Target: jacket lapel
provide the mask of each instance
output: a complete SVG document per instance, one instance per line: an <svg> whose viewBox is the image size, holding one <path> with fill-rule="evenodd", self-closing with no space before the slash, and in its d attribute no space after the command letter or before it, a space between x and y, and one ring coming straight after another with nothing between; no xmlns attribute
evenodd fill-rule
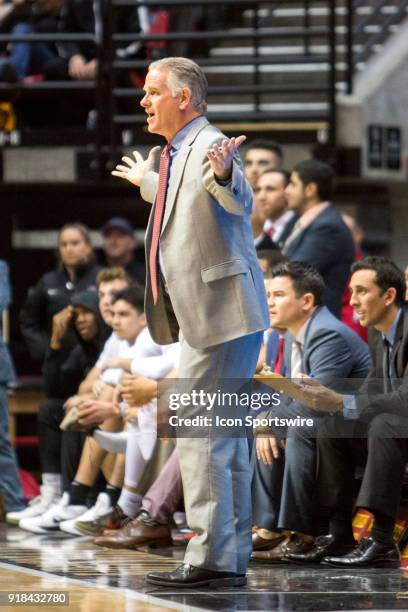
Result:
<svg viewBox="0 0 408 612"><path fill-rule="evenodd" d="M399 323L397 328L395 341L391 355L391 362L393 371L397 377L401 377L404 375L404 371L406 364L406 357L408 338L408 313L406 309L403 309L401 315Z"/></svg>
<svg viewBox="0 0 408 612"><path fill-rule="evenodd" d="M322 211L310 222L304 227L288 242L287 249L285 252L286 255L290 257L293 253L299 246L303 239L305 235L314 225L317 221L321 221L321 219L325 219L325 216L331 216L333 209L333 205L329 203L329 206ZM295 222L292 232L295 228L296 224ZM288 241L290 238L290 233L287 239ZM300 219L298 218L296 222Z"/></svg>
<svg viewBox="0 0 408 612"><path fill-rule="evenodd" d="M173 162L174 165L171 169L171 179L167 193L165 210L161 232L161 235L163 233L171 215L175 203L181 180L183 176L185 166L194 141L201 130L205 128L209 123L207 119L203 116L195 122L189 133L187 135L182 145Z"/></svg>
<svg viewBox="0 0 408 612"><path fill-rule="evenodd" d="M171 171L171 179L166 197L165 209L161 233L163 233L171 214L176 198L181 180L184 172L184 168L192 146L183 143L173 163L174 165Z"/></svg>
<svg viewBox="0 0 408 612"><path fill-rule="evenodd" d="M317 308L310 318L307 324L304 339L302 358L302 372L308 375L310 374L309 359L307 354L307 350L309 338L314 332L314 326L317 324L318 327L324 325L320 324L319 326L319 320L320 314L325 312L326 307L322 306ZM315 321L317 317L317 322Z"/></svg>
<svg viewBox="0 0 408 612"><path fill-rule="evenodd" d="M289 243L287 247L287 251L285 251L285 253L289 258L291 255L297 248L303 239L304 235L304 234L307 230L307 228L305 228L305 229L299 232L298 235L293 238ZM290 235L287 237L290 238Z"/></svg>

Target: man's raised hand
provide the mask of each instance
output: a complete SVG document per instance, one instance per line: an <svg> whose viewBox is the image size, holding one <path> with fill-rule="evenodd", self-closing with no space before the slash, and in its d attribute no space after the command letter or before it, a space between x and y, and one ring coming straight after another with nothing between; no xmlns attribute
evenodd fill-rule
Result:
<svg viewBox="0 0 408 612"><path fill-rule="evenodd" d="M151 149L146 160L144 160L141 154L137 151L133 151L134 160L133 158L126 156L122 157L122 161L128 165L118 164L112 172L112 175L129 181L131 183L136 186L140 186L144 176L149 171L154 170L155 160L156 154L160 151L160 147L156 146Z"/></svg>
<svg viewBox="0 0 408 612"><path fill-rule="evenodd" d="M73 317L74 312L74 308L70 305L69 305L57 313L53 316L52 325L52 332L50 341L50 345L51 349L58 350L61 348L61 344L64 337L68 329L69 324Z"/></svg>
<svg viewBox="0 0 408 612"><path fill-rule="evenodd" d="M232 174L232 164L235 153L240 145L246 140L246 136L242 135L236 138L232 137L231 139L224 139L220 146L215 143L208 152L207 156L214 174L218 180L224 181L230 179Z"/></svg>

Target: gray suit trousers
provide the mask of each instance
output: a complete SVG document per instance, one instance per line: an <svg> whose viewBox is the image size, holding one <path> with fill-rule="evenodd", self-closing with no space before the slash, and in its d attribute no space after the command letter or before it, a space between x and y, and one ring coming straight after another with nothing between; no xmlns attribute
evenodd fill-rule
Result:
<svg viewBox="0 0 408 612"><path fill-rule="evenodd" d="M200 428L200 437L177 437L177 447L183 484L187 523L198 534L189 541L185 557L185 563L214 570L245 573L252 549L251 530L250 464L247 438L243 428L243 435L233 437L227 427L222 435L210 427ZM257 332L231 341L204 349L193 349L183 338L181 342L180 379L185 388L216 392L223 389L225 380L236 379L235 387L238 392L243 380L251 379L254 373L262 341L262 332ZM215 405L211 411L205 413L212 417L223 412L219 405ZM197 414L202 414L203 410L198 409ZM227 388L231 392L231 382ZM181 407L178 416L183 414Z"/></svg>

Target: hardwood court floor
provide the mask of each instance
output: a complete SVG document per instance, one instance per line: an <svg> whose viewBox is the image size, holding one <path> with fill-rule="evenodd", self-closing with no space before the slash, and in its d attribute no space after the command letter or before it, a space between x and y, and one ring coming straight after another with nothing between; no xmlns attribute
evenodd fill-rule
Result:
<svg viewBox="0 0 408 612"><path fill-rule="evenodd" d="M94 546L90 538L74 538L60 532L44 536L37 536L0 524L0 596L3 591L41 591L54 590L70 592L70 607L47 606L45 610L75 610L86 612L163 612L170 609L192 612L197 610L236 611L301 611L394 610L408 610L408 574L399 570L371 569L357 572L320 567L306 568L289 565L270 566L251 564L248 574L248 587L238 589L173 591L155 588L145 583L144 576L150 570L170 570L178 565L183 554L183 549L141 549L137 551L115 551ZM34 610L33 606L8 606L2 603L0 611Z"/></svg>

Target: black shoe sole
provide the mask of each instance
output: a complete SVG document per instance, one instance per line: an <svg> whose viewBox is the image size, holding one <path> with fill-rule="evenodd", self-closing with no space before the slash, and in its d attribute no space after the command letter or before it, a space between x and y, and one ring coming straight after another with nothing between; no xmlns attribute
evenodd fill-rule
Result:
<svg viewBox="0 0 408 612"><path fill-rule="evenodd" d="M156 586L175 588L183 588L187 589L190 588L203 587L205 586L217 588L224 587L236 587L245 586L247 582L246 577L218 578L194 582L195 583L177 583L172 581L168 581L160 579L150 578L147 575L146 580L147 584L152 584Z"/></svg>
<svg viewBox="0 0 408 612"><path fill-rule="evenodd" d="M348 549L344 549L344 551L335 551L328 553L326 552L320 556L320 558L313 560L308 560L294 559L290 557L286 556L284 558L286 562L291 563L298 565L311 566L318 566L322 564L322 560L327 556L340 556L348 554L352 551L354 547Z"/></svg>
<svg viewBox="0 0 408 612"><path fill-rule="evenodd" d="M321 565L342 569L365 568L381 568L398 569L402 566L400 560L391 562L386 560L379 560L365 563L346 564L344 563L336 563L324 561L321 562Z"/></svg>

